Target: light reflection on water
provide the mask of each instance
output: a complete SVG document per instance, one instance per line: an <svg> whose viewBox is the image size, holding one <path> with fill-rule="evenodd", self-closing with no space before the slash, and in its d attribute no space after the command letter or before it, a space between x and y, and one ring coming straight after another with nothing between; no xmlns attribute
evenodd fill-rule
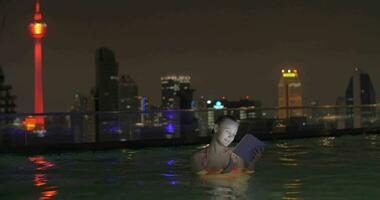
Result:
<svg viewBox="0 0 380 200"><path fill-rule="evenodd" d="M376 135L355 136L276 141L267 143L262 159L258 164L256 172L251 176L233 181L229 181L225 179L201 179L190 171L190 163L189 158L199 145L183 147L134 150L125 149L121 150L97 152L63 153L65 154L27 157L8 155L0 157L0 193L1 199L106 199L173 199L177 198L186 199L293 199L361 199L361 195L365 195L365 199L377 199L380 193L376 186L380 177L380 173L377 169L380 164L380 137ZM38 197L30 198L38 193Z"/></svg>
<svg viewBox="0 0 380 200"><path fill-rule="evenodd" d="M303 146L300 145L284 143L280 143L275 146L278 148L277 152L279 155L278 159L283 166L291 166L296 167L300 164L299 163L297 159L296 156L300 154L304 154L308 152L304 152L298 150Z"/></svg>
<svg viewBox="0 0 380 200"><path fill-rule="evenodd" d="M207 189L207 193L210 195L210 199L247 199L248 197L246 192L247 192L249 185L249 181L251 177L251 176L247 175L239 178L233 179L229 179L216 177L200 178L202 182Z"/></svg>
<svg viewBox="0 0 380 200"><path fill-rule="evenodd" d="M47 160L42 156L37 156L33 157L29 157L28 160L37 165L37 167L35 170L36 171L34 175L34 185L37 187L42 187L43 185L43 190L40 195L39 200L47 200L51 199L57 195L58 191L58 187L54 185L48 185L48 180L46 171L50 168L54 167L56 165L52 162Z"/></svg>
<svg viewBox="0 0 380 200"><path fill-rule="evenodd" d="M374 135L369 135L365 136L365 139L370 142L371 145L375 145L378 144L378 139L379 141L378 136L379 135L372 134Z"/></svg>
<svg viewBox="0 0 380 200"><path fill-rule="evenodd" d="M282 199L287 200L297 200L302 199L301 196L301 189L303 184L301 180L302 179L293 179L283 184L284 195L283 195Z"/></svg>
<svg viewBox="0 0 380 200"><path fill-rule="evenodd" d="M335 137L323 137L325 138L320 138L319 141L320 141L320 145L324 147L335 147Z"/></svg>

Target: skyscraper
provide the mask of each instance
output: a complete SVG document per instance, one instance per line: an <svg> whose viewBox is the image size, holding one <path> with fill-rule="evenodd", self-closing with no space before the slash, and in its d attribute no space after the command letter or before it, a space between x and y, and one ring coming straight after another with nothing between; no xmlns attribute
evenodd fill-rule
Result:
<svg viewBox="0 0 380 200"><path fill-rule="evenodd" d="M96 95L95 93L96 99L96 111L117 111L119 107L119 94L118 71L118 64L116 61L115 56L112 50L102 47L104 48L99 48L96 52Z"/></svg>
<svg viewBox="0 0 380 200"><path fill-rule="evenodd" d="M118 64L116 61L115 56L112 50L103 47L96 50L95 60L96 64L96 73L95 98L95 111L119 111L119 92L118 69ZM100 113L95 116L95 122L96 140L97 142L113 140L118 140L120 132L119 116L112 113L109 114L105 113Z"/></svg>
<svg viewBox="0 0 380 200"><path fill-rule="evenodd" d="M186 111L174 112L170 111L172 109L191 109L193 102L193 97L194 89L190 89L190 81L191 77L187 75L169 75L167 76L161 77L161 109L169 111L164 112L164 117L163 122L167 128L166 129L170 136L171 137L177 137L179 132L181 137L191 137L195 136L196 123L197 123L193 112Z"/></svg>
<svg viewBox="0 0 380 200"><path fill-rule="evenodd" d="M287 119L291 117L300 117L304 115L302 109L297 109L293 107L302 107L303 103L302 102L302 84L297 69L281 69L282 74L278 84L278 108L279 106L278 117L280 119Z"/></svg>
<svg viewBox="0 0 380 200"><path fill-rule="evenodd" d="M15 102L14 102L16 97L11 95L11 91L12 87L11 85L4 84L5 80L2 68L0 66L0 113L15 113L15 109L16 107Z"/></svg>
<svg viewBox="0 0 380 200"><path fill-rule="evenodd" d="M128 75L126 76L122 75L119 82L119 94L120 98L119 105L120 111L124 111L125 112L121 112L120 118L122 129L123 130L125 130L124 132L129 132L131 131L127 131L126 130L130 130L137 125L135 124L143 121L144 117L142 113L137 113L141 111L141 99L143 98L138 96L138 87L135 81Z"/></svg>
<svg viewBox="0 0 380 200"><path fill-rule="evenodd" d="M71 129L73 136L74 142L94 142L95 138L94 127L95 129L94 124L95 118L93 114L89 114L89 112L94 112L93 101L89 100L91 97L89 98L77 93L74 96L73 102L69 110L71 113L69 120L69 125Z"/></svg>
<svg viewBox="0 0 380 200"><path fill-rule="evenodd" d="M192 97L193 91L195 91L190 88L190 81L191 77L187 75L170 75L162 77L161 78L161 108L164 109L180 109L178 108L186 109L190 109L191 107Z"/></svg>
<svg viewBox="0 0 380 200"><path fill-rule="evenodd" d="M368 74L357 68L355 68L353 74L350 78L345 94L345 99L346 105L350 105L354 106L353 109L349 109L348 114L355 116L351 119L355 120L347 123L349 127L359 128L363 125L367 125L371 123L371 120L375 119L376 113L376 108L369 105L376 103L376 94L372 83L369 74Z"/></svg>
<svg viewBox="0 0 380 200"><path fill-rule="evenodd" d="M120 77L119 85L120 105L119 107L121 111L137 111L139 106L138 105L137 101L138 91L138 87L136 83L129 75L125 76L124 75Z"/></svg>
<svg viewBox="0 0 380 200"><path fill-rule="evenodd" d="M233 101L228 99L224 96L216 99L203 99L208 109L208 119L207 117L208 125L208 129L212 130L216 119L223 115L229 115L234 116L237 120L256 119L262 117L261 105L261 101L252 99L248 96L246 96L237 101Z"/></svg>

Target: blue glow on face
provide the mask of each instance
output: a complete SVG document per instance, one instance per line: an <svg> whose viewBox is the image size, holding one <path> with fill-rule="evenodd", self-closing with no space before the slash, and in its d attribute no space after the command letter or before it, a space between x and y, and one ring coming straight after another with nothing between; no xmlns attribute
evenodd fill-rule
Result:
<svg viewBox="0 0 380 200"><path fill-rule="evenodd" d="M163 176L168 177L175 177L177 175L173 174L164 173L163 175L162 173Z"/></svg>
<svg viewBox="0 0 380 200"><path fill-rule="evenodd" d="M169 183L172 185L176 185L178 183L175 181L170 181Z"/></svg>
<svg viewBox="0 0 380 200"><path fill-rule="evenodd" d="M167 163L167 165L172 166L174 165L175 161L176 160L169 160Z"/></svg>
<svg viewBox="0 0 380 200"><path fill-rule="evenodd" d="M173 124L174 123L168 123L165 127L167 133L174 133L175 132L175 128Z"/></svg>

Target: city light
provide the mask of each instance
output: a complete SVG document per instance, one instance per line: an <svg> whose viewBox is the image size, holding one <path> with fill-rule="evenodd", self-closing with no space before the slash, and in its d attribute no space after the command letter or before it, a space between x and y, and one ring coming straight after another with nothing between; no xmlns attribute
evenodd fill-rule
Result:
<svg viewBox="0 0 380 200"><path fill-rule="evenodd" d="M292 70L288 69L287 71L283 70L282 71L282 76L285 78L294 78L298 77L298 71L296 70Z"/></svg>
<svg viewBox="0 0 380 200"><path fill-rule="evenodd" d="M42 39L44 36L45 35L47 26L46 23L36 22L32 22L30 25L30 31L33 37L33 38L38 39Z"/></svg>
<svg viewBox="0 0 380 200"><path fill-rule="evenodd" d="M173 124L174 123L169 123L165 126L166 132L171 134L175 132L175 128Z"/></svg>
<svg viewBox="0 0 380 200"><path fill-rule="evenodd" d="M29 116L21 123L26 127L24 128L28 131L33 131L36 127L36 119L31 116Z"/></svg>
<svg viewBox="0 0 380 200"><path fill-rule="evenodd" d="M224 107L224 105L222 105L221 101L216 101L215 105L213 106L215 110L216 109L223 109Z"/></svg>

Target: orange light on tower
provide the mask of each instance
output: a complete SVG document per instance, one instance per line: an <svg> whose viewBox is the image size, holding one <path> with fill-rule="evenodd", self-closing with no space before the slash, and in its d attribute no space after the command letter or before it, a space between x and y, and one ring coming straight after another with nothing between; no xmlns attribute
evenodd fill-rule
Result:
<svg viewBox="0 0 380 200"><path fill-rule="evenodd" d="M40 11L40 4L38 0L36 2L36 8L35 6L36 11L34 15L33 20L29 25L29 30L31 34L35 41L35 45L34 49L35 55L34 54L35 63L34 61L35 71L35 88L34 103L34 107L35 113L44 113L43 106L43 100L42 67L42 40L46 33L47 28L47 24L42 21L42 15ZM44 120L43 116L36 116L36 127L40 132L45 130L44 124Z"/></svg>

